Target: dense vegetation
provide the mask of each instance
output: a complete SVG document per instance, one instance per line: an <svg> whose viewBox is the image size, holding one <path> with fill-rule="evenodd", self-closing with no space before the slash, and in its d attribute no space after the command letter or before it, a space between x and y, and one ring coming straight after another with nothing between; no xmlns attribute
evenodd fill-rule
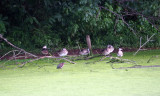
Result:
<svg viewBox="0 0 160 96"><path fill-rule="evenodd" d="M93 45L98 47L107 45L108 44L112 44L116 47L122 46L125 47L135 47L139 46L139 39L141 36L144 43L145 39L155 33L157 34L153 38L152 42L148 43L147 47L156 47L160 46L159 30L160 20L160 0L1 0L0 3L1 8L0 13L0 33L11 42L20 47L25 49L30 48L39 48L45 45L56 48L57 47L68 47L68 46L72 47L77 46L77 43L84 47L85 45L85 37L88 33L91 37ZM8 47L6 43L0 40L0 48L4 48ZM124 21L127 23L125 25Z"/></svg>

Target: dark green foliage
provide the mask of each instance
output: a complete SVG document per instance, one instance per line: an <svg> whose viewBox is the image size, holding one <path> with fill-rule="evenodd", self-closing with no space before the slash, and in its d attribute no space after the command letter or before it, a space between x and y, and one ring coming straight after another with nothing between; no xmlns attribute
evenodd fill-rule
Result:
<svg viewBox="0 0 160 96"><path fill-rule="evenodd" d="M159 19L154 19L160 17L159 9L160 2L157 0L153 1L145 0L141 1L137 0L130 0L126 1L122 0L2 0L0 3L1 8L0 13L0 33L4 35L9 41L22 48L28 49L29 48L40 48L45 45L55 48L60 47L72 47L77 46L77 42L82 47L86 47L86 38L85 40L86 35L90 35L92 42L93 47L102 47L108 44L112 44L116 47L139 47L139 38L143 37L142 41L145 42L146 38L150 36L154 33L159 33L151 24L151 23L158 27L159 27L160 23ZM123 15L124 20L136 31L137 37L133 33L123 21L112 13L106 10L99 7L100 5L122 16ZM153 41L147 44L147 47L158 47L160 43L159 35L154 36ZM4 42L0 41L0 48L8 47ZM142 13L143 15L137 14L133 14L136 12ZM127 15L127 13L131 14L133 15ZM147 21L150 20L150 22Z"/></svg>

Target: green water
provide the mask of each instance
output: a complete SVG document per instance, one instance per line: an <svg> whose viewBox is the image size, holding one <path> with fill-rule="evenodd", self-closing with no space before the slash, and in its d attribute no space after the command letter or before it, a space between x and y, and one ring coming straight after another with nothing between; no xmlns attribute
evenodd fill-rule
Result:
<svg viewBox="0 0 160 96"><path fill-rule="evenodd" d="M129 69L112 69L110 64L106 64L106 61L99 62L94 64L90 63L91 64L85 64L85 62L89 62L100 59L100 57L90 60L86 60L76 61L77 64L72 64L66 63L62 69L57 70L55 65L59 63L50 62L52 60L42 60L31 63L26 64L26 66L22 68L6 69L0 69L0 96L160 96L160 67L154 68L145 68L139 69L141 68ZM132 56L132 53L125 53L124 59L128 59L133 60L137 63L141 65L160 65L160 57L155 59L150 62L152 63L146 63L151 56L160 54L159 49L154 51L143 51L138 53L137 56ZM133 64L123 63L118 63L113 65L116 67L124 67ZM50 65L39 68L37 65ZM112 55L115 56L115 54Z"/></svg>

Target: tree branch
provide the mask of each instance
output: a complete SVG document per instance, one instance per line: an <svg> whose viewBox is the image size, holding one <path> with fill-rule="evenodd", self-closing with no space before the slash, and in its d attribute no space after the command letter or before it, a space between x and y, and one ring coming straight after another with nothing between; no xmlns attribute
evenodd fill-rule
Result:
<svg viewBox="0 0 160 96"><path fill-rule="evenodd" d="M2 36L2 34L0 34L0 38L3 40L8 44L18 50L24 52L24 53L30 55L28 56L39 57L26 51L25 50L18 47L9 42L7 39ZM2 57L1 56L1 58L2 58Z"/></svg>
<svg viewBox="0 0 160 96"><path fill-rule="evenodd" d="M99 6L99 7L104 9L119 17L123 22L123 23L127 25L130 30L132 31L135 36L137 36L136 33L136 31L122 18L124 17L120 15L115 12L112 11L102 6Z"/></svg>
<svg viewBox="0 0 160 96"><path fill-rule="evenodd" d="M41 59L48 58L52 58L55 59L53 58L58 59L56 58L61 59L68 61L69 63L76 64L76 63L72 61L65 58L60 57L48 56L44 56L42 57L41 57L27 61L22 63L19 67L23 67L26 63L28 63Z"/></svg>
<svg viewBox="0 0 160 96"><path fill-rule="evenodd" d="M130 7L128 6L123 6L131 10L132 12L128 15L134 15L132 14L138 15L146 19L159 33L160 31L159 27L158 27L154 24L151 22L152 21L148 19L152 17L148 17L143 14L141 13L143 12L138 12ZM124 3L119 1L119 0L115 0L121 4ZM157 21L157 19L160 19L160 18L156 18L155 20Z"/></svg>
<svg viewBox="0 0 160 96"><path fill-rule="evenodd" d="M148 37L147 41L142 45L141 44L141 37L140 40L140 46L139 49L132 55L135 55L140 51L142 47L146 45L154 35L156 35L156 33L155 33L153 34L152 35L149 39Z"/></svg>

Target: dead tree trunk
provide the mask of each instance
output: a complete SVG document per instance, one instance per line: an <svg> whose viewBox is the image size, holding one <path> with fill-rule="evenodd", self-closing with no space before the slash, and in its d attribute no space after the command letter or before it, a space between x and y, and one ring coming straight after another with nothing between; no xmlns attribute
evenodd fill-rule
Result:
<svg viewBox="0 0 160 96"><path fill-rule="evenodd" d="M86 39L88 47L90 51L90 55L92 55L92 49L91 44L91 40L89 35L86 35Z"/></svg>

